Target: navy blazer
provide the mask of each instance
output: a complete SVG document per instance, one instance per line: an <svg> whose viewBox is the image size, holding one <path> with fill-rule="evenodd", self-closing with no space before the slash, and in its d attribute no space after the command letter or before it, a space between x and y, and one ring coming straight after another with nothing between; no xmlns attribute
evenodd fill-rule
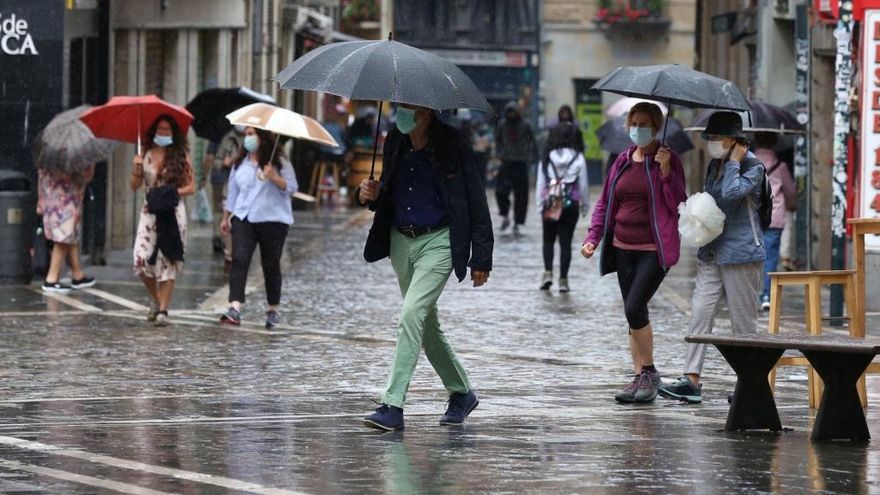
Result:
<svg viewBox="0 0 880 495"><path fill-rule="evenodd" d="M430 124L427 149L431 151L432 169L446 208L450 231L450 245L454 271L459 281L464 280L468 267L474 270L491 271L494 240L491 218L484 187L469 143L458 130L439 121L435 116ZM394 173L405 153L412 146L409 136L403 134L394 127L387 136L383 148L383 170L380 177L379 196L368 206L376 213L364 249L364 257L367 262L374 262L390 256L390 234L393 227L394 211L392 192Z"/></svg>

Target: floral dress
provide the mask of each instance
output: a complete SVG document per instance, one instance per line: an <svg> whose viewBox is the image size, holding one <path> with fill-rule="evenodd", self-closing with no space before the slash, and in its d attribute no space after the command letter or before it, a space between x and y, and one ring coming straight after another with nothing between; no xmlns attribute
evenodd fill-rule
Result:
<svg viewBox="0 0 880 495"><path fill-rule="evenodd" d="M39 181L39 199L42 206L42 212L45 235L48 240L64 244L78 244L80 239L83 199L86 185L91 179L94 169L92 165L81 175L70 175L59 172L48 172L41 169L38 171Z"/></svg>
<svg viewBox="0 0 880 495"><path fill-rule="evenodd" d="M133 253L134 261L134 270L136 274L154 278L161 282L175 279L177 272L183 268L183 262L171 262L159 251L155 265L148 264L148 260L155 250L157 242L157 235L156 216L148 212L146 202L144 202L140 215ZM162 184L157 184L158 179L156 167L149 151L145 155L143 163L144 182L146 187L145 193L151 188ZM185 249L186 241L187 217L183 198L176 207L176 216L180 232L181 239Z"/></svg>

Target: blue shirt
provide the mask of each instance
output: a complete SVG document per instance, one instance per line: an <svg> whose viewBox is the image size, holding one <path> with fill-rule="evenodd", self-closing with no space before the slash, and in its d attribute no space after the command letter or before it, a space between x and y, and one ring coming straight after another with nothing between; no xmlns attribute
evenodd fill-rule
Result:
<svg viewBox="0 0 880 495"><path fill-rule="evenodd" d="M411 150L405 153L395 171L392 194L394 209L394 227L435 227L447 223L446 207L442 199L441 189L436 182L435 176L430 159L430 153L426 150Z"/></svg>
<svg viewBox="0 0 880 495"><path fill-rule="evenodd" d="M292 166L289 161L281 159L282 168L280 174L286 181L286 189L281 189L269 180L258 180L257 175L258 167L247 156L242 163L231 171L229 178L226 206L226 210L241 220L247 220L252 223L271 222L279 222L289 225L293 223L293 218L291 204L291 195L299 189Z"/></svg>

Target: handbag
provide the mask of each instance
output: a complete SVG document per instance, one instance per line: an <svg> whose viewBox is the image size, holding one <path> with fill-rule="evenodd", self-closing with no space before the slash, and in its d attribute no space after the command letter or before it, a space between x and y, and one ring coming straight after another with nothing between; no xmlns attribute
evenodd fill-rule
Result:
<svg viewBox="0 0 880 495"><path fill-rule="evenodd" d="M32 259L32 268L34 276L41 278L45 278L49 268L53 246L53 242L45 237L44 227L42 217L40 216L34 231L33 242L31 251Z"/></svg>
<svg viewBox="0 0 880 495"><path fill-rule="evenodd" d="M203 187L197 191L195 198L195 206L190 215L190 219L202 223L211 223L213 220L212 206L205 189Z"/></svg>

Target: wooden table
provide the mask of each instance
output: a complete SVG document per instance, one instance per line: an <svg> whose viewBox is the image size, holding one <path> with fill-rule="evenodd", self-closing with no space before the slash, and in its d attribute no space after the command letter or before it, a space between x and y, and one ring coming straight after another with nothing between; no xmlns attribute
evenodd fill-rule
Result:
<svg viewBox="0 0 880 495"><path fill-rule="evenodd" d="M811 434L811 441L823 441L844 439L854 441L868 441L870 436L856 385L857 381L880 350L880 338L856 339L832 335L776 334L756 334L752 336L730 336L702 335L685 337L686 342L712 344L719 350L737 374L737 382L724 431L735 431L751 429L768 429L779 432L782 428L775 402L767 377L777 361L787 349L799 349L824 381L825 387Z"/></svg>

